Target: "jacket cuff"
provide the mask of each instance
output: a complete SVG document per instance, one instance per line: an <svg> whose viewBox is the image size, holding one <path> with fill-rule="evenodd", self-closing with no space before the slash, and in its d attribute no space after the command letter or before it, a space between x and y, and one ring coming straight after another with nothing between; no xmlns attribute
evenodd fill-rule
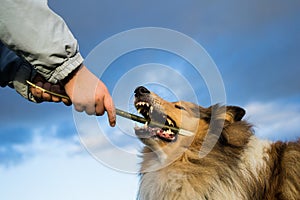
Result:
<svg viewBox="0 0 300 200"><path fill-rule="evenodd" d="M50 82L55 84L63 80L72 72L82 64L84 59L83 58L79 52L78 52L74 55L76 56L71 57L60 66L55 69L48 80Z"/></svg>
<svg viewBox="0 0 300 200"><path fill-rule="evenodd" d="M23 62L22 62L17 72L16 73L14 80L12 81L10 85L12 85L15 90L22 96L30 101L38 103L36 102L38 101L34 98L29 89L29 85L26 82L26 80L32 80L32 79L36 74L36 72L30 64L25 61Z"/></svg>

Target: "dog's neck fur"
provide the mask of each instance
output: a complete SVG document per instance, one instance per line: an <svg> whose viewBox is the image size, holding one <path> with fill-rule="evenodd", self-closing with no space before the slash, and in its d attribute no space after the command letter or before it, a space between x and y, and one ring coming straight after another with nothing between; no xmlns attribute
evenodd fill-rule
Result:
<svg viewBox="0 0 300 200"><path fill-rule="evenodd" d="M144 148L142 165L140 173L141 177L138 199L143 200L216 200L222 199L241 200L259 200L263 199L270 200L276 199L291 200L299 200L300 182L300 141L285 143L279 142L273 143L257 139L253 134L251 125L242 119L245 114L245 110L235 106L222 106L216 105L206 108L187 102L167 102L144 88L135 91L137 101L147 101L157 110L172 119L178 127L195 133L195 137L186 137L178 135L177 140L173 142L168 142L157 137L140 137L141 141L147 146ZM203 153L202 149L209 150Z"/></svg>
<svg viewBox="0 0 300 200"><path fill-rule="evenodd" d="M251 136L247 145L243 148L238 148L232 151L232 147L225 148L222 145L216 144L212 151L205 157L200 159L199 154L195 149L188 149L182 156L172 163L167 166L156 171L148 172L141 174L141 182L139 194L139 199L146 200L172 200L176 199L185 200L191 200L198 199L202 200L213 199L263 199L262 195L266 184L265 180L270 178L272 169L267 169L267 163L270 159L268 154L271 150L271 146L270 142L257 140L255 136ZM148 157L147 162L143 163L144 167L152 165L157 165L159 161L153 158L150 162ZM197 185L192 183L198 183L202 183ZM222 151L221 155L218 151ZM260 176L264 173L264 177Z"/></svg>

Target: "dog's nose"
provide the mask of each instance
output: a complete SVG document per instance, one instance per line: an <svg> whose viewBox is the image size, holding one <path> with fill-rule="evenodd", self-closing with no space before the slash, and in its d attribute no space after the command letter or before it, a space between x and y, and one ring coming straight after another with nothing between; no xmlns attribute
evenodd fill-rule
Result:
<svg viewBox="0 0 300 200"><path fill-rule="evenodd" d="M134 92L135 93L135 97L139 97L146 94L149 94L150 92L148 89L142 86L140 86L136 88Z"/></svg>

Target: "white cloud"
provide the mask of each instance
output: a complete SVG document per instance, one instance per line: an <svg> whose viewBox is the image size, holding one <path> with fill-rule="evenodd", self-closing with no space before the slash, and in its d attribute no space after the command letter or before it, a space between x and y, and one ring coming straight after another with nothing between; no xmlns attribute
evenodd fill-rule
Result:
<svg viewBox="0 0 300 200"><path fill-rule="evenodd" d="M81 113L74 113L74 117L77 129L78 130L81 142L83 143L85 147L91 155L100 162L109 167L117 170L130 173L134 173L138 172L139 166L136 164L140 162L138 159L138 154L139 154L137 146L138 146L138 140L135 136L124 134L120 128L118 123L116 128L111 128L102 120L98 123L97 117L93 117L85 115Z"/></svg>
<svg viewBox="0 0 300 200"><path fill-rule="evenodd" d="M88 154L81 145L78 145L78 137L74 137L69 140L63 140L53 137L41 137L40 134L35 134L32 144L16 145L13 147L20 152L27 155L33 153L35 155L27 159L21 164L5 168L0 168L0 174L1 180L0 184L1 192L1 199L6 199L15 200L22 199L26 200L33 199L53 200L53 199L76 200L82 200L86 199L93 200L103 199L108 200L122 199L126 200L130 200L135 198L137 190L138 178L136 174L128 174L119 172L105 166L96 161L93 157ZM113 153L109 156L119 156Z"/></svg>
<svg viewBox="0 0 300 200"><path fill-rule="evenodd" d="M300 137L300 104L286 104L274 102L269 102L265 103L261 102L252 102L245 106L249 120L249 121L255 125L256 134L258 137L271 139L272 140L291 140L296 139Z"/></svg>

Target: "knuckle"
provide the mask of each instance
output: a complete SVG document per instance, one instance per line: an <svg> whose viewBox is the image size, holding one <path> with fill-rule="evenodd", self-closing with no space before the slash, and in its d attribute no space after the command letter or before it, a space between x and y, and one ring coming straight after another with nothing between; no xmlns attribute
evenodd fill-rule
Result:
<svg viewBox="0 0 300 200"><path fill-rule="evenodd" d="M89 115L91 115L95 114L95 110L90 109L86 109L85 112Z"/></svg>
<svg viewBox="0 0 300 200"><path fill-rule="evenodd" d="M85 106L81 105L83 104L80 104L76 103L78 104L74 103L74 106L75 110L79 112L83 112L85 110Z"/></svg>
<svg viewBox="0 0 300 200"><path fill-rule="evenodd" d="M101 112L96 112L96 116L103 116L105 112L103 111Z"/></svg>

